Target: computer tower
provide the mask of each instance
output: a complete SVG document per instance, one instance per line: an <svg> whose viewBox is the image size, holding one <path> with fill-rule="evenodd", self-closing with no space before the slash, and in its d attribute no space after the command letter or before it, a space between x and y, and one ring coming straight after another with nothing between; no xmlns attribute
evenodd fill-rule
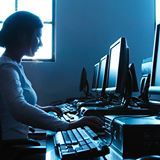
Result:
<svg viewBox="0 0 160 160"><path fill-rule="evenodd" d="M105 120L106 128L107 131L111 141L112 141L111 146L117 152L124 158L137 158L142 156L156 154L160 154L160 120L156 119L156 117L154 116L128 116L124 115L126 116L105 116Z"/></svg>

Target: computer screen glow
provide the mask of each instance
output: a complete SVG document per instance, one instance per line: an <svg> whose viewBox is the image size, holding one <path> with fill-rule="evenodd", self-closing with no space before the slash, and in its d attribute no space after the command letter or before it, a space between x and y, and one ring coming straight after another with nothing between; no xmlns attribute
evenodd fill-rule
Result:
<svg viewBox="0 0 160 160"><path fill-rule="evenodd" d="M160 25L159 23L156 27L154 41L153 49L152 62L151 77L149 89L149 92L155 94L160 93L160 67L159 68L160 64Z"/></svg>
<svg viewBox="0 0 160 160"><path fill-rule="evenodd" d="M160 40L158 43L157 56L156 66L155 71L155 86L160 86ZM160 35L159 36L160 38Z"/></svg>
<svg viewBox="0 0 160 160"><path fill-rule="evenodd" d="M120 49L120 43L119 43L111 49L110 65L109 73L108 78L108 87L116 87L118 74L119 63Z"/></svg>
<svg viewBox="0 0 160 160"><path fill-rule="evenodd" d="M102 89L103 88L104 78L105 74L106 62L106 57L105 57L101 60L100 67L100 71L98 83L98 88Z"/></svg>
<svg viewBox="0 0 160 160"><path fill-rule="evenodd" d="M92 90L95 90L97 88L97 84L99 71L99 63L98 63L94 65L93 77L92 84Z"/></svg>

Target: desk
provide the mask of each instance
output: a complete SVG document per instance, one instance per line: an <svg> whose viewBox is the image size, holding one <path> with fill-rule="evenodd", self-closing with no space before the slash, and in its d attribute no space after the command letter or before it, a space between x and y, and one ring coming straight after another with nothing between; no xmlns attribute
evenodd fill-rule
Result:
<svg viewBox="0 0 160 160"><path fill-rule="evenodd" d="M157 120L154 116L138 117L140 118L135 117L131 117L125 116L115 120L115 122L117 126L116 131L119 131L119 128L121 132L116 132L114 133L118 133L116 137L117 137L113 142L112 144L114 145L118 144L124 146L119 150L123 151L127 144L127 149L126 153L128 153L128 147L132 145L132 142L136 142L134 143L133 144L134 154L138 155L137 154L136 150L140 152L142 148L142 152L137 153L140 158L141 154L143 156L147 154L160 154L160 149L159 151L160 145L160 120ZM56 154L53 140L54 134L47 135L46 143L47 147L46 154L46 160L60 160L59 156ZM109 154L104 157L94 158L94 160L122 160L124 159L118 151L112 147L110 147L110 154ZM125 158L125 160L134 160L137 158ZM137 142L135 140L135 138L139 138ZM128 139L124 139L124 137L128 137ZM129 132L132 131L133 135ZM129 149L133 152L132 148ZM154 146L150 145L154 143ZM133 156L136 157L138 156Z"/></svg>

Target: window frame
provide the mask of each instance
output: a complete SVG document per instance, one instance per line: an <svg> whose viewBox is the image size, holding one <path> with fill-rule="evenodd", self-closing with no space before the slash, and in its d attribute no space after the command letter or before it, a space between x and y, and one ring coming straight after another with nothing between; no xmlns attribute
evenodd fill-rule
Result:
<svg viewBox="0 0 160 160"><path fill-rule="evenodd" d="M56 0L52 0L52 17L51 21L47 21L43 20L45 21L42 23L51 25L51 29L52 27L51 32L52 32L51 35L51 58L49 59L45 58L47 59L44 58L44 59L39 58L41 59L36 58L38 59L31 58L33 57L22 58L22 62L55 62L56 58L55 51L55 21L56 7L55 9L56 5L55 6L56 1L55 3ZM15 10L13 11L18 11L18 1L20 0L15 0L15 1L14 5L15 4L14 8ZM4 21L2 19L2 21L0 20L0 24L4 25L3 24ZM43 33L43 28L42 31Z"/></svg>

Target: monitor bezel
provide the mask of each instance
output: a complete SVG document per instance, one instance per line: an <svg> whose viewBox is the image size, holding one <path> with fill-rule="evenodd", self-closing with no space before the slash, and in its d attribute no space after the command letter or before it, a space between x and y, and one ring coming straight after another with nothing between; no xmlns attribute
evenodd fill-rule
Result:
<svg viewBox="0 0 160 160"><path fill-rule="evenodd" d="M160 93L160 86L155 86L155 81L156 71L157 63L158 51L158 47L160 47L160 46L157 45L159 45L160 35L160 24L157 24L154 37L154 43L153 48L152 61L151 76L150 84L149 89L149 93L154 94Z"/></svg>
<svg viewBox="0 0 160 160"><path fill-rule="evenodd" d="M107 54L101 58L99 64L99 74L97 86L97 92L103 92L105 89L105 84L107 73L108 63L109 55ZM104 73L103 82L101 83L103 83L101 88L99 88L98 84L99 86L100 73L101 69L101 65L103 60L105 60L106 64L105 66Z"/></svg>
<svg viewBox="0 0 160 160"><path fill-rule="evenodd" d="M100 66L99 68L100 63L99 62L94 65L93 73L92 86L91 91L95 92L96 90L97 92L97 87L99 76L99 72ZM95 74L95 69L98 65L98 67L97 71L98 69L97 73L97 77L94 78L96 78L95 82L96 80L95 88L93 88L93 81Z"/></svg>
<svg viewBox="0 0 160 160"><path fill-rule="evenodd" d="M110 93L119 94L123 96L124 95L124 91L126 80L127 73L129 62L129 54L127 50L127 46L126 39L123 37L121 37L111 45L109 49L109 61L107 77L106 84L105 92L110 94ZM120 48L119 59L119 63L118 72L117 81L115 85L115 87L108 87L109 79L110 66L112 49L113 48L117 45L119 44L120 42Z"/></svg>

